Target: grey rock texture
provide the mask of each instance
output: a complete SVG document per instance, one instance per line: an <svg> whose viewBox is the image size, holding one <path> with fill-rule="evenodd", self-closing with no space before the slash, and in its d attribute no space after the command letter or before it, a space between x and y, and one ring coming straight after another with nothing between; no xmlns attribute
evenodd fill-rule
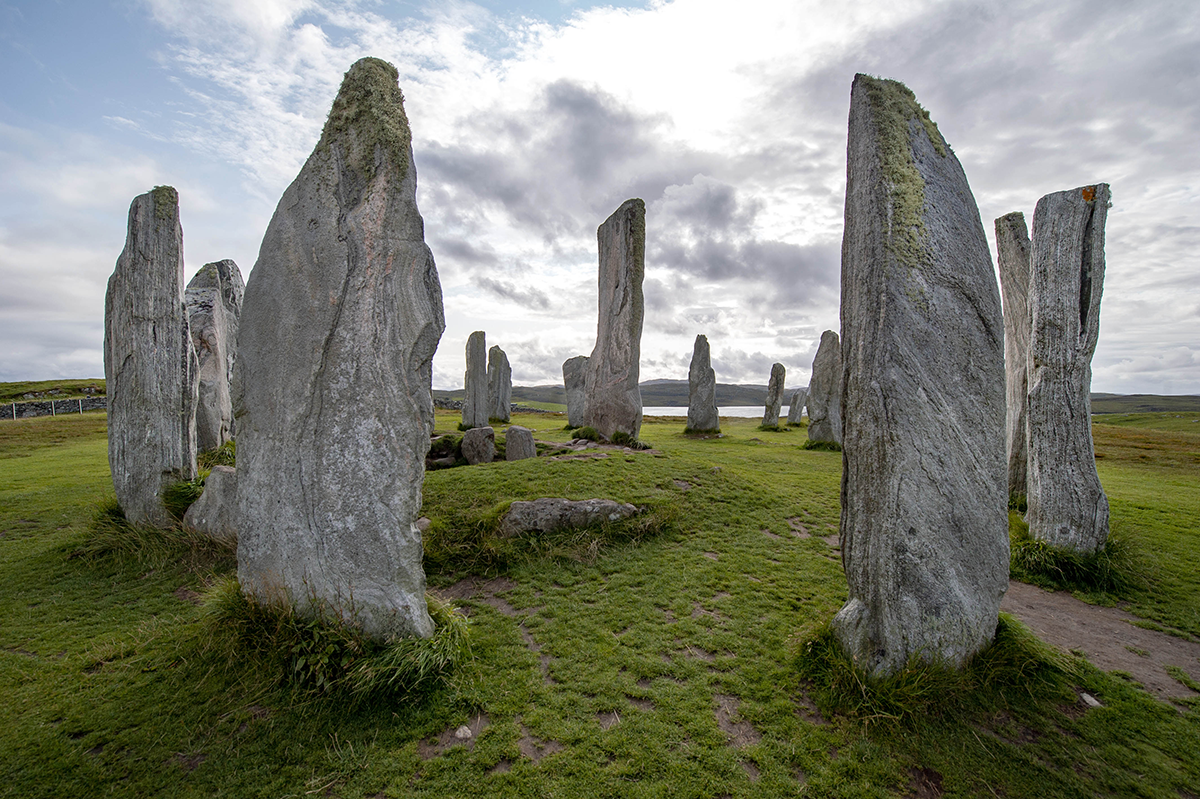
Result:
<svg viewBox="0 0 1200 799"><path fill-rule="evenodd" d="M1055 546L1089 554L1105 547L1109 531L1109 505L1096 473L1090 416L1091 359L1098 340L1100 304L1105 270L1104 244L1106 216L1111 194L1106 183L1046 195L1038 203L1034 213L1029 296L1032 323L1029 350L1027 443L1028 453L1028 522L1031 536Z"/></svg>
<svg viewBox="0 0 1200 799"><path fill-rule="evenodd" d="M793 392L789 404L789 410L787 420L787 424L797 425L801 424L805 405L807 398L807 388L801 388Z"/></svg>
<svg viewBox="0 0 1200 799"><path fill-rule="evenodd" d="M710 346L706 336L697 334L689 370L689 400L687 420L687 429L698 432L719 430L719 411L715 398L716 381L711 362Z"/></svg>
<svg viewBox="0 0 1200 799"><path fill-rule="evenodd" d="M494 429L489 426L471 428L464 433L461 444L461 449L463 456L470 465L475 465L493 462L496 454Z"/></svg>
<svg viewBox="0 0 1200 799"><path fill-rule="evenodd" d="M233 437L232 382L238 326L245 287L240 271L234 261L228 259L207 264L201 268L187 285L185 296L193 345L196 351L199 365L198 402L196 410L197 448L202 451L216 449Z"/></svg>
<svg viewBox="0 0 1200 799"><path fill-rule="evenodd" d="M832 624L847 652L875 676L893 673L913 657L959 667L994 638L1000 603L1007 587L1009 563L1003 437L1004 399L1003 326L999 293L979 213L960 163L910 91L900 83L857 75L851 93L841 304L844 385L842 510L840 533L849 597Z"/></svg>
<svg viewBox="0 0 1200 799"><path fill-rule="evenodd" d="M537 455L536 447L531 430L522 426L514 425L507 428L505 444L507 461L512 461L533 458Z"/></svg>
<svg viewBox="0 0 1200 799"><path fill-rule="evenodd" d="M322 607L378 638L432 635L434 626L426 608L421 536L414 523L420 514L424 462L433 428L431 362L444 327L441 287L432 254L424 242L408 124L394 66L367 57L355 63L346 74L316 148L281 199L262 242L259 258L247 285L240 324L234 400L238 451L238 576L243 591L265 603L289 603L305 614Z"/></svg>
<svg viewBox="0 0 1200 799"><path fill-rule="evenodd" d="M642 287L644 274L645 234L645 205L641 199L631 199L622 204L597 230L599 254L599 289L597 342L587 364L584 422L609 440L619 431L637 439L642 421L642 404L639 386L640 348L644 312Z"/></svg>
<svg viewBox="0 0 1200 799"><path fill-rule="evenodd" d="M161 492L167 485L196 477L196 439L195 416L198 366L184 302L184 266L177 191L162 185L133 199L129 211L126 243L108 283L105 304L104 356L108 403L108 455L116 497L129 521L169 527L174 521L161 502Z"/></svg>
<svg viewBox="0 0 1200 799"><path fill-rule="evenodd" d="M219 465L214 467L206 479L202 495L189 508L183 518L184 526L202 533L214 539L230 542L237 542L237 475L234 468Z"/></svg>
<svg viewBox="0 0 1200 799"><path fill-rule="evenodd" d="M510 537L527 532L539 532L546 533L562 529L577 529L627 518L637 513L638 509L633 505L604 499L572 500L557 498L543 498L531 501L514 501L501 523L498 533L503 537Z"/></svg>
<svg viewBox="0 0 1200 799"><path fill-rule="evenodd" d="M995 220L999 275L1003 301L1006 384L1006 446L1008 489L1011 496L1027 494L1027 383L1030 339L1032 324L1029 301L1030 240L1023 213L1012 212Z"/></svg>
<svg viewBox="0 0 1200 799"><path fill-rule="evenodd" d="M465 394L462 409L462 425L467 428L487 426L489 421L488 383L486 339L484 331L475 331L469 336L466 346L466 369L464 377Z"/></svg>
<svg viewBox="0 0 1200 799"><path fill-rule="evenodd" d="M764 415L762 421L762 427L777 427L781 409L784 391L786 372L784 365L780 363L773 363L771 370L767 392Z"/></svg>
<svg viewBox="0 0 1200 799"><path fill-rule="evenodd" d="M814 361L806 399L809 421L807 430L809 441L842 444L842 387L843 375L842 356L839 336L835 331L823 331Z"/></svg>
<svg viewBox="0 0 1200 799"><path fill-rule="evenodd" d="M512 382L511 377L511 369L507 356L499 346L493 346L488 351L487 374L488 387L489 421L494 420L506 422L510 420Z"/></svg>
<svg viewBox="0 0 1200 799"><path fill-rule="evenodd" d="M574 356L563 363L563 373L567 404L568 423L572 427L579 427L584 425L584 414L586 403L586 379L588 364L588 356Z"/></svg>

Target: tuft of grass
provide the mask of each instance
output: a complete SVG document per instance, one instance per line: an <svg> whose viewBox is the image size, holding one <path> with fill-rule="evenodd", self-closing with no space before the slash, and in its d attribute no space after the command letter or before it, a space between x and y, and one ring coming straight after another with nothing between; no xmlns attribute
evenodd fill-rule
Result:
<svg viewBox="0 0 1200 799"><path fill-rule="evenodd" d="M1007 508L1011 511L1016 511L1022 514L1026 513L1028 509L1027 496L1022 493L1011 493L1009 499Z"/></svg>
<svg viewBox="0 0 1200 799"><path fill-rule="evenodd" d="M759 425L757 430L765 432L791 432L791 429L785 425L775 424L777 425Z"/></svg>
<svg viewBox="0 0 1200 799"><path fill-rule="evenodd" d="M626 447L637 450L646 450L651 448L650 444L639 440L633 436L622 431L615 431L611 440L613 444Z"/></svg>
<svg viewBox="0 0 1200 799"><path fill-rule="evenodd" d="M1029 629L1007 613L999 614L994 642L959 669L913 656L897 673L877 679L858 666L841 646L828 620L799 634L795 665L801 676L813 685L818 705L824 713L842 715L868 724L907 725L920 719L941 718L961 712L982 694L1003 698L1006 693L1032 693L1035 687L1063 691L1075 673L1074 663L1038 639Z"/></svg>
<svg viewBox="0 0 1200 799"><path fill-rule="evenodd" d="M93 560L109 557L130 557L154 569L175 562L194 570L202 568L230 568L236 563L236 542L217 540L178 525L166 529L128 521L115 498L110 497L100 502L93 515L81 544L71 552L72 557Z"/></svg>
<svg viewBox="0 0 1200 799"><path fill-rule="evenodd" d="M234 440L230 440L215 449L197 453L197 467L202 471L209 471L215 466L219 465L223 466L236 467L236 444Z"/></svg>
<svg viewBox="0 0 1200 799"><path fill-rule="evenodd" d="M800 446L806 450L818 451L839 452L843 451L841 445L835 442L807 440Z"/></svg>
<svg viewBox="0 0 1200 799"><path fill-rule="evenodd" d="M162 500L163 504L172 517L181 521L191 505L200 498L204 489L205 477L201 476L189 481L181 481L167 486L162 493Z"/></svg>
<svg viewBox="0 0 1200 799"><path fill-rule="evenodd" d="M1031 536L1027 525L1016 510L1009 511L1010 552L1010 574L1015 579L1055 590L1061 590L1108 593L1121 596L1140 586L1143 581L1133 547L1123 538L1111 534L1104 548L1094 553L1080 553L1052 546Z"/></svg>
<svg viewBox="0 0 1200 799"><path fill-rule="evenodd" d="M583 426L575 430L574 438L579 439L584 439L599 442L603 440L603 438L592 426Z"/></svg>

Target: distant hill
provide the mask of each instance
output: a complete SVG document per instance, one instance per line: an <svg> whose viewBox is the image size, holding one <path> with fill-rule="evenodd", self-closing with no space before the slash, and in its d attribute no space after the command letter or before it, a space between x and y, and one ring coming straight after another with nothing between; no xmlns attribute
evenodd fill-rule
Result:
<svg viewBox="0 0 1200 799"><path fill-rule="evenodd" d="M1193 413L1200 412L1200 395L1154 395L1144 394L1124 395L1104 393L1092 393L1092 413L1126 413L1171 412Z"/></svg>

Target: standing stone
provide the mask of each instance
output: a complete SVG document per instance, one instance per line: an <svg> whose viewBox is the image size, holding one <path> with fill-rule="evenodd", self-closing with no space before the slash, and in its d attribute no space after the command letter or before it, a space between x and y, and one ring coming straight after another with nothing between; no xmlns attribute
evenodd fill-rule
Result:
<svg viewBox="0 0 1200 799"><path fill-rule="evenodd" d="M301 613L331 612L376 638L432 635L434 626L426 608L421 535L415 523L420 514L424 462L434 422L431 388L431 362L444 327L441 287L432 254L424 242L409 129L395 67L379 59L363 58L348 70L315 150L283 196L268 227L246 290L240 326L234 401L238 435L238 576L243 591L265 603L294 605Z"/></svg>
<svg viewBox="0 0 1200 799"><path fill-rule="evenodd" d="M245 287L240 271L234 261L227 259L207 264L201 268L187 285L185 296L193 345L196 351L199 365L198 398L196 417L198 450L215 450L234 436L231 389L239 320Z"/></svg>
<svg viewBox="0 0 1200 799"><path fill-rule="evenodd" d="M188 509L183 518L184 526L220 541L235 543L237 539L237 477L235 468L217 465L211 471L205 480L203 493Z"/></svg>
<svg viewBox="0 0 1200 799"><path fill-rule="evenodd" d="M777 427L782 404L786 371L784 365L780 363L773 363L768 384L764 415L762 421L762 427Z"/></svg>
<svg viewBox="0 0 1200 799"><path fill-rule="evenodd" d="M710 346L706 336L696 335L689 373L689 401L687 423L687 430L694 432L719 432L719 412L715 397L715 373L711 365Z"/></svg>
<svg viewBox="0 0 1200 799"><path fill-rule="evenodd" d="M847 653L874 676L892 674L912 658L959 667L994 639L1000 602L1007 587L1009 562L1003 439L1004 397L1003 326L999 293L979 213L960 163L909 89L897 82L859 75L854 79L849 120L847 187L842 257L843 449L841 541L850 597L832 624Z"/></svg>
<svg viewBox="0 0 1200 799"><path fill-rule="evenodd" d="M1034 213L1029 297L1032 325L1029 349L1028 404L1028 520L1030 535L1053 546L1090 554L1104 548L1109 534L1109 506L1095 468L1090 405L1091 359L1097 345L1100 307L1105 267L1104 247L1106 214L1110 203L1109 185L1099 184L1047 195L1038 202Z"/></svg>
<svg viewBox="0 0 1200 799"><path fill-rule="evenodd" d="M464 433L461 444L462 455L470 465L475 465L493 462L496 454L494 429L489 426L471 428Z"/></svg>
<svg viewBox="0 0 1200 799"><path fill-rule="evenodd" d="M493 346L488 350L487 373L489 414L489 421L494 420L508 423L510 419L512 385L511 380L511 368L505 352L498 346Z"/></svg>
<svg viewBox="0 0 1200 799"><path fill-rule="evenodd" d="M568 419L568 426L574 428L583 426L586 401L586 379L588 364L588 356L576 356L565 361L562 366L566 399Z"/></svg>
<svg viewBox="0 0 1200 799"><path fill-rule="evenodd" d="M809 421L807 432L810 441L832 443L840 445L842 441L842 394L843 368L840 341L837 332L828 330L823 332L814 362L806 399Z"/></svg>
<svg viewBox="0 0 1200 799"><path fill-rule="evenodd" d="M104 362L108 401L107 425L109 461L116 497L129 522L168 526L175 522L160 500L164 487L196 477L196 415L198 367L184 301L184 267L177 190L166 185L134 198L129 210L126 243L108 283L105 304Z"/></svg>
<svg viewBox="0 0 1200 799"><path fill-rule="evenodd" d="M466 347L466 369L464 377L465 396L462 406L462 424L465 429L487 426L489 413L486 343L484 331L475 331L469 336Z"/></svg>
<svg viewBox="0 0 1200 799"><path fill-rule="evenodd" d="M643 292L645 237L645 205L641 199L631 199L622 204L597 230L599 254L599 297L597 342L587 364L584 424L592 427L607 440L619 432L637 439L642 421L642 404L639 385L640 344L643 322Z"/></svg>
<svg viewBox="0 0 1200 799"><path fill-rule="evenodd" d="M536 457L536 447L531 430L522 426L512 425L507 429L505 442L506 456L507 461L521 460Z"/></svg>
<svg viewBox="0 0 1200 799"><path fill-rule="evenodd" d="M1013 497L1027 494L1027 384L1030 338L1032 323L1029 304L1030 241L1023 213L1013 212L994 220L1003 303L1006 386L1006 452L1009 496Z"/></svg>
<svg viewBox="0 0 1200 799"><path fill-rule="evenodd" d="M789 405L789 410L786 422L790 425L798 425L802 423L802 418L807 396L807 388L802 388L796 390L792 395Z"/></svg>

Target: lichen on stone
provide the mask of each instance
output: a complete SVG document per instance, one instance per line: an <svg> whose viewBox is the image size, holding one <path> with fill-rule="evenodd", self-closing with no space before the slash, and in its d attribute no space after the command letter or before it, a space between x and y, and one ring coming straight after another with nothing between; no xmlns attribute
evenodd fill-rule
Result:
<svg viewBox="0 0 1200 799"><path fill-rule="evenodd" d="M178 204L178 193L174 187L163 185L153 187L151 192L153 199L156 219L165 223L173 222L176 217Z"/></svg>
<svg viewBox="0 0 1200 799"><path fill-rule="evenodd" d="M335 141L343 145L350 168L369 181L375 176L376 147L381 147L385 156L396 166L401 180L407 172L411 139L411 133L403 104L403 94L398 84L398 71L392 64L377 58L367 57L359 60L347 71L330 111L317 147L318 151L330 147Z"/></svg>

